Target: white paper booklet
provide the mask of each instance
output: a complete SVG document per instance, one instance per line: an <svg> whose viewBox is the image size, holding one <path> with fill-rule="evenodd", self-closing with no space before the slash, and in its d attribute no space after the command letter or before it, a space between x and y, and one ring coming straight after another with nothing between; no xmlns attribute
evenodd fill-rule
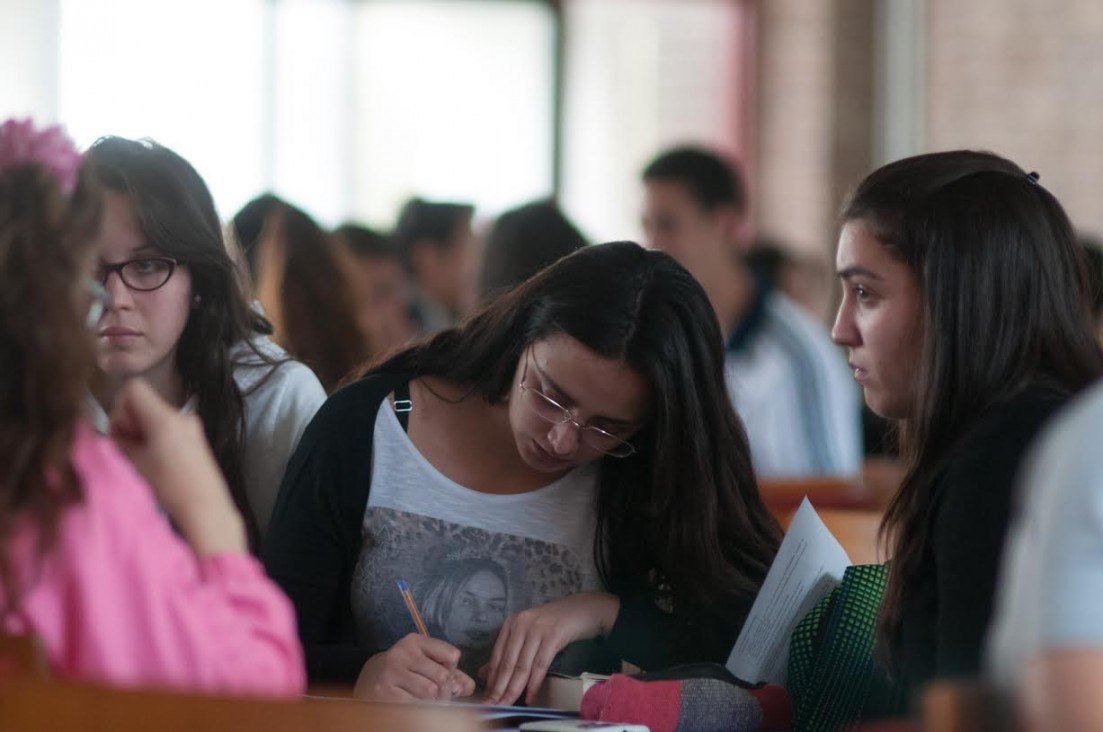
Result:
<svg viewBox="0 0 1103 732"><path fill-rule="evenodd" d="M793 629L815 604L837 586L850 562L846 552L820 519L806 496L794 517L726 664L727 668L738 678L749 683L785 683L790 639Z"/></svg>

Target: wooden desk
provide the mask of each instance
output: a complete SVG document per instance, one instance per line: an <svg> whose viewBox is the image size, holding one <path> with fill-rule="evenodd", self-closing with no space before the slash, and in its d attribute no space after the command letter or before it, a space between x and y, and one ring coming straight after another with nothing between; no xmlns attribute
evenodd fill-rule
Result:
<svg viewBox="0 0 1103 732"><path fill-rule="evenodd" d="M436 732L442 730L473 732L483 728L477 715L466 710L438 709L408 705L386 705L338 699L297 699L288 701L219 697L162 692L122 691L100 686L28 679L14 679L0 685L0 730L17 730L21 732L57 732L67 730L90 732L240 732L247 730L270 732Z"/></svg>

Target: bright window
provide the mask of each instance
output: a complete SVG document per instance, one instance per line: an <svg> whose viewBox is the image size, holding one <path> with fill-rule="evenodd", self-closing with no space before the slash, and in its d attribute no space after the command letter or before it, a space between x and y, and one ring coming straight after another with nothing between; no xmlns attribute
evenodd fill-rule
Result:
<svg viewBox="0 0 1103 732"><path fill-rule="evenodd" d="M746 114L740 52L749 16L741 3L710 0L638 0L634 2L611 2L607 0L566 0L565 9L567 52L563 205L596 240L640 239L639 213L642 193L639 174L650 159L665 147L691 141L738 154L746 130L741 127Z"/></svg>
<svg viewBox="0 0 1103 732"><path fill-rule="evenodd" d="M158 2L154 11L149 0L60 0L58 117L80 145L88 145L104 134L154 138L187 158L207 181L225 218L263 186L264 157L262 104L264 0L190 0L186 3Z"/></svg>
<svg viewBox="0 0 1103 732"><path fill-rule="evenodd" d="M388 221L406 198L416 193L430 198L472 201L485 215L552 193L554 53L554 15L544 2L395 0L360 3L357 29L355 135L358 166L354 172L357 212L370 221Z"/></svg>

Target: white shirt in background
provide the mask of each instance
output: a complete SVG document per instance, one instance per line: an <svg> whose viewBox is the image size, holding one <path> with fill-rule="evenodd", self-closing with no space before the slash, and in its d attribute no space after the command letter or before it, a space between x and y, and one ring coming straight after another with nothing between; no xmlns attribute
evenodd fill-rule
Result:
<svg viewBox="0 0 1103 732"><path fill-rule="evenodd" d="M1029 659L1047 650L1071 647L1103 647L1103 383L1086 392L1046 431L1023 472L1020 506L1008 535L987 660L990 671L1001 686L1015 686L1022 681L1017 674L1025 669Z"/></svg>
<svg viewBox="0 0 1103 732"><path fill-rule="evenodd" d="M746 319L746 332L735 336L729 346L726 359L726 378L733 405L746 426L756 475L767 478L796 478L817 476L854 477L860 475L862 456L861 421L861 396L842 352L830 339L826 329L784 295L768 290Z"/></svg>

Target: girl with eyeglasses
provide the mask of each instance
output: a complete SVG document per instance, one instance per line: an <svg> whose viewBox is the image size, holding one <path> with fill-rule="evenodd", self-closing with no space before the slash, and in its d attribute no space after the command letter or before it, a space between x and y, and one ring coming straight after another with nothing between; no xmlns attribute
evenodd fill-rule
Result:
<svg viewBox="0 0 1103 732"><path fill-rule="evenodd" d="M562 670L628 661L649 670L682 662L726 659L779 544L780 530L759 498L744 430L725 396L722 337L706 295L693 278L669 256L624 242L584 248L502 296L459 326L394 355L330 398L307 429L285 475L264 553L266 566L295 604L312 679L357 682L357 694L378 701L468 696L481 680L489 702L530 701L557 656ZM432 608L433 637L418 636L396 580L407 583L416 606ZM441 600L439 572L445 566L484 566Z"/></svg>
<svg viewBox="0 0 1103 732"><path fill-rule="evenodd" d="M251 544L256 550L264 534L286 463L304 428L326 396L315 375L264 337L271 331L265 319L250 307L239 273L230 256L211 195L195 168L174 152L153 142L107 137L96 142L87 153L88 162L106 190L97 280L109 295L108 307L97 328L97 354L102 375L92 406L96 424L103 429L117 393L127 378L141 375L170 405L198 415L237 505L245 518Z"/></svg>
<svg viewBox="0 0 1103 732"><path fill-rule="evenodd" d="M40 640L53 675L129 687L153 687L212 692L293 695L303 690L302 653L290 604L247 550L246 532L195 416L180 415L139 379L117 390L109 427L113 441L99 434L85 419L87 393L95 379L94 328L103 292L91 281L99 256L95 236L102 215L101 193L69 140L57 128L38 130L29 121L0 124L0 398L0 633L31 636ZM144 283L141 267L134 278Z"/></svg>

